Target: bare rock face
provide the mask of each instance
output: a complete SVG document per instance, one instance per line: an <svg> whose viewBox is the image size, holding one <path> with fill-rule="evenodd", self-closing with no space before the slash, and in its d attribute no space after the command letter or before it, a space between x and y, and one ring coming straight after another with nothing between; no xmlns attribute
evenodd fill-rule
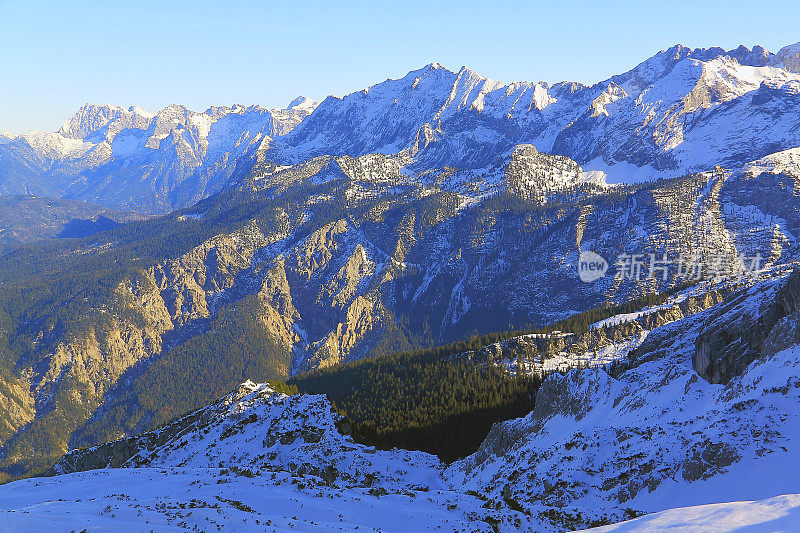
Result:
<svg viewBox="0 0 800 533"><path fill-rule="evenodd" d="M696 445L691 451L691 455L683 465L683 469L682 474L684 479L688 481L696 481L702 479L706 479L710 477L739 460L740 456L734 447L727 443L723 442L707 442Z"/></svg>
<svg viewBox="0 0 800 533"><path fill-rule="evenodd" d="M701 377L714 384L725 384L733 377L742 374L749 364L758 358L780 351L779 347L785 345L786 337L796 336L796 320L790 317L800 311L800 270L795 270L783 281L758 290L762 291L760 308L755 309L745 304L753 301L752 289L743 290L710 316L696 342L696 350L692 359L694 368Z"/></svg>
<svg viewBox="0 0 800 533"><path fill-rule="evenodd" d="M29 371L23 379L0 375L0 444L13 444L5 450L5 460L10 464L24 460L25 448L13 447L14 439L29 428L38 429L35 423L45 420L44 415L55 412L55 417L66 417L78 410L79 414L70 423L81 424L91 412L99 406L108 392L132 366L161 352L164 334L174 328L168 311L160 297L156 282L149 273L142 273L120 283L114 290L115 300L113 307L99 311L100 317L94 325L83 330L59 332L50 348L46 347L49 355L38 368L38 372ZM69 435L61 433L54 436L49 452L66 452Z"/></svg>
<svg viewBox="0 0 800 533"><path fill-rule="evenodd" d="M208 296L231 288L236 280L236 276L251 265L255 251L269 241L255 223L233 233L217 235L177 259L168 261L152 269L153 276L158 284L162 299L169 310L173 322L179 327L194 319L208 317L210 313Z"/></svg>
<svg viewBox="0 0 800 533"><path fill-rule="evenodd" d="M35 417L35 406L29 383L11 376L0 376L0 444Z"/></svg>
<svg viewBox="0 0 800 533"><path fill-rule="evenodd" d="M764 357L768 357L792 346L800 343L800 312L796 312L781 319L773 328L765 340L763 345L762 354Z"/></svg>

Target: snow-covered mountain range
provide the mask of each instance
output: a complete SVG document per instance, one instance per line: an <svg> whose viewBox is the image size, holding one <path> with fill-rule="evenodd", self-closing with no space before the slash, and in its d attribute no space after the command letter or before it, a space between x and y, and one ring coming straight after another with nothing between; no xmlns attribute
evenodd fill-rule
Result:
<svg viewBox="0 0 800 533"><path fill-rule="evenodd" d="M55 133L34 132L15 137L6 137L0 145L0 192L74 198L151 214L160 213L191 204L231 185L237 162L242 156L277 137L286 134L312 112L317 104L301 96L284 109L269 110L256 106L213 107L200 114L178 105L172 105L152 114L137 107L124 108L111 105L85 105Z"/></svg>
<svg viewBox="0 0 800 533"><path fill-rule="evenodd" d="M507 84L485 78L466 67L455 73L433 63L398 80L389 80L340 99L329 96L302 126L273 146L274 158L296 162L321 154L361 155L372 152L391 153L405 150L417 160L417 167L458 167L481 168L517 144L530 143L545 152L569 156L589 170L606 170L616 182L710 169L715 164L732 167L799 144L796 111L800 96L800 80L796 60L800 46L794 45L772 54L757 46L754 50L691 49L678 45L659 53L629 71L590 86L567 82L555 84L519 82Z"/></svg>
<svg viewBox="0 0 800 533"><path fill-rule="evenodd" d="M152 115L136 107L84 105L57 133L30 133L16 137L4 135L0 141L0 192L66 197L142 212L158 213L189 205L236 182L239 175L249 169L257 152L277 164L297 164L321 155L357 157L371 153L400 154L413 160L414 171L437 168L485 169L519 144L532 144L540 151L570 157L589 171L605 171L612 182L628 182L712 169L717 164L731 169L800 146L800 45L787 46L774 55L762 48L692 49L677 45L651 57L629 71L590 86L574 83L515 82L508 84L488 79L465 67L455 73L435 62L396 80L388 80L342 98L329 96L320 105L299 97L285 109L269 110L258 107L213 107L201 114L172 105Z"/></svg>
<svg viewBox="0 0 800 533"><path fill-rule="evenodd" d="M0 367L0 399L11 407L0 415L0 472L16 475L62 454L71 446L81 446L140 431L213 398L243 378L237 366L255 364L266 376L281 379L386 352L458 342L472 335L527 328L668 289L688 280L673 266L665 276L618 279L619 266L590 284L581 282L577 271L582 252L597 252L612 265L621 258L694 258L709 268L718 265L722 276L737 273L748 257L761 257L761 267L775 267L796 260L800 251L800 176L771 169L732 173L723 169L632 186L607 187L570 158L540 152L530 145L520 145L487 169L413 170L412 156L371 154L356 158L320 156L296 165L278 165L261 155L236 187L173 214L73 241L21 248L0 264L0 303L8 310L10 330L6 349L15 357ZM163 377L192 375L200 384L192 396L181 393L181 382ZM598 346L599 351L622 352L642 339L628 339L623 347ZM532 364L561 369L560 358ZM83 281L88 272L97 277L89 289Z"/></svg>

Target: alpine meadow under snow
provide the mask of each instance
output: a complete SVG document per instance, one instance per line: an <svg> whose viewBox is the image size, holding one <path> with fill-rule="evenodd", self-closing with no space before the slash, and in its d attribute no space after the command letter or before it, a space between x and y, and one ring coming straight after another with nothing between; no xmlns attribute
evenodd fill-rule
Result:
<svg viewBox="0 0 800 533"><path fill-rule="evenodd" d="M455 72L435 63L345 96L315 102L301 96L280 110L234 105L197 112L175 104L153 113L137 107L86 104L55 133L0 134L0 483L0 531L576 531L788 531L800 528L800 50L798 43L772 53L762 48L668 48L627 71L596 84L492 81L465 67ZM594 260L591 280L581 275L588 256Z"/></svg>

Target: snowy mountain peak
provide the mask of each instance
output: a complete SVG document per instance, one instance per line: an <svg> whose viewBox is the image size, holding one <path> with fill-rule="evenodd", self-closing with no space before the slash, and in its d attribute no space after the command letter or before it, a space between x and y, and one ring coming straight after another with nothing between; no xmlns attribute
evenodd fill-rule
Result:
<svg viewBox="0 0 800 533"><path fill-rule="evenodd" d="M800 73L800 43L796 43L782 48L777 52L772 59L771 64L779 68L795 73Z"/></svg>
<svg viewBox="0 0 800 533"><path fill-rule="evenodd" d="M69 119L63 124L58 133L68 138L83 139L92 134L100 132L109 124L113 122L122 122L128 127L144 127L155 115L149 113L138 107L131 107L127 109L120 106L108 104L99 105L87 103L83 106Z"/></svg>

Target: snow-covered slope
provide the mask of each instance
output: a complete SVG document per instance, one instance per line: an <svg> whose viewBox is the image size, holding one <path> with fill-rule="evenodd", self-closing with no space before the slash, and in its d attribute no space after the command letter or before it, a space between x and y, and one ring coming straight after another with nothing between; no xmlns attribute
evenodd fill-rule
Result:
<svg viewBox="0 0 800 533"><path fill-rule="evenodd" d="M800 147L796 147L771 154L755 161L749 163L743 168L746 172L757 175L766 172L777 174L785 173L796 177L800 177Z"/></svg>
<svg viewBox="0 0 800 533"><path fill-rule="evenodd" d="M528 416L496 425L476 454L447 467L428 454L399 450L381 451L355 443L347 436L347 424L322 397L277 395L269 386L247 382L229 396L153 432L68 454L53 468L54 477L23 480L0 487L0 516L10 531L84 527L129 528L148 524L164 529L235 527L240 530L276 529L372 528L388 531L435 529L450 531L564 531L606 524L648 514L637 521L619 524L607 530L703 529L714 522L715 529L728 530L749 525L756 531L788 530L798 526L796 473L800 467L800 370L800 275L774 268L716 305L655 328L613 373L599 366L550 376L537 394L536 407ZM720 332L733 324L742 329L744 339L761 333L760 352L725 384L711 384L695 372L702 337L709 331Z"/></svg>
<svg viewBox="0 0 800 533"><path fill-rule="evenodd" d="M246 381L238 390L219 401L157 430L105 445L71 452L52 468L58 474L108 467L177 466L190 469L247 468L254 471L269 471L288 468L320 477L332 484L337 480L349 484L367 484L371 486L427 486L436 481L435 473L440 464L435 457L424 453L400 451L391 453L355 445L347 435L349 430L347 421L335 412L324 396L288 395L276 393L269 385Z"/></svg>
<svg viewBox="0 0 800 533"><path fill-rule="evenodd" d="M528 417L495 426L477 454L452 466L448 472L454 482L496 499L511 498L531 514L549 518L566 529L677 507L743 500L757 500L797 492L796 470L800 465L800 415L795 407L800 395L799 292L796 273L793 278L778 275L734 294L717 306L654 330L630 356L627 365L613 375L601 369L575 370L548 380L537 395L535 410ZM742 337L728 335L716 357L729 357L732 362L741 356L731 347L760 333L760 349L724 385L710 383L696 373L706 331L721 332L737 327Z"/></svg>
<svg viewBox="0 0 800 533"><path fill-rule="evenodd" d="M347 424L322 396L288 396L276 393L268 386L247 381L224 399L153 432L94 448L72 452L53 468L57 477L32 479L0 487L0 522L4 531L48 531L55 529L122 531L152 528L159 531L174 531L218 529L244 531L305 531L400 530L493 531L490 523L503 524L506 530L519 521L510 510L484 509L482 499L452 490L441 475L444 466L432 455L401 450L381 451L355 443L347 435Z"/></svg>
<svg viewBox="0 0 800 533"><path fill-rule="evenodd" d="M368 532L455 531L492 532L492 527L482 519L499 513L481 508L482 500L451 493L419 489L406 492L370 493L370 488L329 486L317 478L278 472L252 478L222 469L209 471L185 469L146 468L97 470L47 479L31 479L0 487L0 518L4 532L47 533L55 531L91 531L114 532L146 531L169 532L205 531L270 532L364 531Z"/></svg>
<svg viewBox="0 0 800 533"><path fill-rule="evenodd" d="M721 532L747 531L753 533L768 533L782 531L795 531L800 525L800 494L789 494L757 501L743 501L693 506L667 510L620 523L591 529L592 533L619 532L651 533L671 531L694 532L701 533L710 531Z"/></svg>

